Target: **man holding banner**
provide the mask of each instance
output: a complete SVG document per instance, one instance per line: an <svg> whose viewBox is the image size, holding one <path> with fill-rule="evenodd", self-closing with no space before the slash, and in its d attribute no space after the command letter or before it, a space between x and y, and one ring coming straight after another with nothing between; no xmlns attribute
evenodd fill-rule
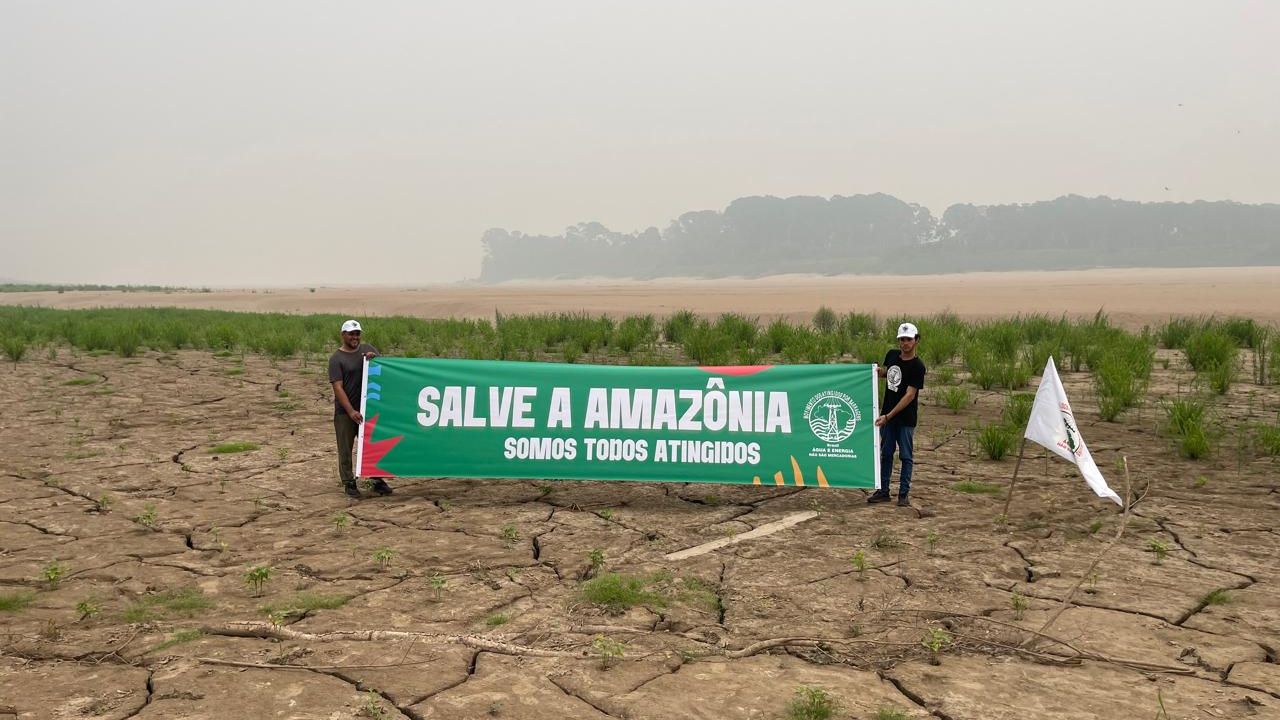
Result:
<svg viewBox="0 0 1280 720"><path fill-rule="evenodd" d="M880 406L881 414L874 422L880 433L880 481L878 490L866 499L868 503L887 502L890 498L890 487L893 465L893 455L896 447L901 463L898 506L908 507L913 467L913 436L918 414L918 393L923 387L927 370L923 362L916 354L919 337L919 330L913 323L905 322L898 327L897 338L900 348L888 351L883 366L878 369L880 376L886 378L886 389L883 401Z"/></svg>
<svg viewBox="0 0 1280 720"><path fill-rule="evenodd" d="M344 322L341 327L342 346L329 358L328 377L334 391L335 401L334 425L338 452L339 474L346 494L353 499L360 499L360 494L353 469L353 449L360 425L365 420L354 404L360 402L364 377L364 365L366 360L378 356L378 351L374 346L361 342L362 328L358 321L352 319ZM380 477L373 483L373 491L380 495L390 495L393 489Z"/></svg>

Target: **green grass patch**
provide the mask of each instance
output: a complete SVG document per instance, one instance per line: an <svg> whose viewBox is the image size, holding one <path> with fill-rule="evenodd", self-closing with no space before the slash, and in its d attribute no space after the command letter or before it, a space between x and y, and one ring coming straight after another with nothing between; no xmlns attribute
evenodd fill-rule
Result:
<svg viewBox="0 0 1280 720"><path fill-rule="evenodd" d="M966 388L958 386L946 386L941 389L938 394L939 403L953 412L958 412L972 404L971 392Z"/></svg>
<svg viewBox="0 0 1280 720"><path fill-rule="evenodd" d="M713 585L699 578L686 576L683 580L683 589L680 593L679 598L682 602L686 602L699 608L710 614L718 616L723 609L722 602Z"/></svg>
<svg viewBox="0 0 1280 720"><path fill-rule="evenodd" d="M485 618L485 623L487 627L497 627L506 624L510 619L509 615L505 613L494 613Z"/></svg>
<svg viewBox="0 0 1280 720"><path fill-rule="evenodd" d="M1264 454L1270 456L1280 456L1280 424L1273 425L1258 425L1255 429L1255 440L1260 451Z"/></svg>
<svg viewBox="0 0 1280 720"><path fill-rule="evenodd" d="M617 573L605 573L585 583L582 590L584 598L590 603L616 615L638 605L657 607L665 607L666 599L660 594L649 589L643 578L622 575Z"/></svg>
<svg viewBox="0 0 1280 720"><path fill-rule="evenodd" d="M979 426L976 439L978 445L989 460L1001 461L1010 451L1016 442L1020 428L1013 428L1006 425L993 423L985 426Z"/></svg>
<svg viewBox="0 0 1280 720"><path fill-rule="evenodd" d="M196 640L203 636L203 632L198 629L184 629L172 633L169 638L151 650L150 652L158 652L174 646Z"/></svg>
<svg viewBox="0 0 1280 720"><path fill-rule="evenodd" d="M19 612L26 608L34 599L34 594L29 592L20 591L9 593L0 593L0 612Z"/></svg>
<svg viewBox="0 0 1280 720"><path fill-rule="evenodd" d="M786 716L788 720L829 720L835 717L840 708L839 704L831 695L821 688L815 687L801 686L797 690L791 702L788 707Z"/></svg>
<svg viewBox="0 0 1280 720"><path fill-rule="evenodd" d="M1233 600L1226 589L1216 589L1206 594L1200 601L1205 606L1225 605Z"/></svg>
<svg viewBox="0 0 1280 720"><path fill-rule="evenodd" d="M1003 485L978 481L964 480L952 484L952 489L961 492L971 494L988 494L993 495L1001 493L1005 489Z"/></svg>
<svg viewBox="0 0 1280 720"><path fill-rule="evenodd" d="M172 614L190 617L214 606L213 600L204 595L197 587L177 590L168 590L145 596L128 607L123 614L123 620L130 623L146 622L163 615Z"/></svg>
<svg viewBox="0 0 1280 720"><path fill-rule="evenodd" d="M85 386L97 384L98 380L95 378L77 378L63 382L63 386Z"/></svg>
<svg viewBox="0 0 1280 720"><path fill-rule="evenodd" d="M329 610L341 608L350 600L350 596L337 594L304 593L299 593L288 599L279 602L261 606L259 610L268 616L282 614L288 616L300 615L320 610Z"/></svg>
<svg viewBox="0 0 1280 720"><path fill-rule="evenodd" d="M251 442L230 442L217 445L210 449L210 454L231 454L257 450L261 445Z"/></svg>

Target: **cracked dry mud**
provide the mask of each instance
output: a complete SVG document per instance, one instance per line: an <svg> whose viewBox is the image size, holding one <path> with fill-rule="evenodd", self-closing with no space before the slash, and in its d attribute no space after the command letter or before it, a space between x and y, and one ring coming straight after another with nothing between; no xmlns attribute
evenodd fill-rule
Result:
<svg viewBox="0 0 1280 720"><path fill-rule="evenodd" d="M1002 395L978 392L974 406L956 415L936 406L928 388L918 442L915 509L865 505L863 491L709 485L437 480L400 480L393 496L350 503L337 486L332 449L331 400L319 360L282 362L185 352L132 359L73 355L63 348L53 359L7 365L0 387L12 406L0 422L0 594L29 601L0 615L0 718L408 717L413 718L780 718L799 686L821 686L840 702L840 717L866 718L885 708L912 718L1153 718L1234 718L1280 718L1280 625L1277 461L1233 451L1237 424L1276 417L1278 389L1241 382L1216 406L1227 435L1211 460L1180 460L1158 432L1155 398L1189 385L1191 375L1175 352L1169 369L1157 369L1149 405L1114 424L1097 422L1087 375L1063 374L1086 437L1113 485L1123 486L1114 461L1127 455L1136 485L1151 484L1121 540L1045 635L1034 636L1121 521L1114 506L1091 496L1071 466L1029 449L1007 526L994 523L1004 498L956 491L957 479L1006 483L1014 463L982 461L972 452L968 428L1001 412ZM592 548L603 550L606 570L654 578L667 603L610 615L586 603L579 592ZM784 531L675 563L663 555L809 510L819 516ZM920 641L928 627L945 627L955 640L934 662ZM622 659L606 669L591 647L597 635L626 643ZM294 608L307 596L347 600L267 619L263 607ZM274 568L259 597L244 583L246 569ZM212 445L234 441L257 442L257 450L215 456ZM1159 565L1148 548L1154 538L1171 548ZM52 560L64 569L55 588L43 578ZM1015 591L1029 602L1020 620L1010 605ZM849 562L859 548L867 555L865 575ZM1225 590L1226 604L1206 604L1208 593ZM383 547L394 551L385 567L373 557ZM447 581L438 601L431 579ZM139 522L154 507L152 529Z"/></svg>

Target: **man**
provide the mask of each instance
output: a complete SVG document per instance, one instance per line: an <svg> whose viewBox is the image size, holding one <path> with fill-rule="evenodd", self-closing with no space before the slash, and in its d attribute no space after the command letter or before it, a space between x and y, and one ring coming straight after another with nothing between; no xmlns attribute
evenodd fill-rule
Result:
<svg viewBox="0 0 1280 720"><path fill-rule="evenodd" d="M886 390L880 406L881 413L874 423L879 428L881 444L881 475L878 489L867 500L868 504L890 501L890 487L895 447L901 463L898 502L899 506L910 507L909 496L913 466L913 434L917 423L918 395L924 384L926 368L916 353L920 335L916 325L905 321L898 328L897 337L899 348L888 352L882 366L877 370L880 376L886 378Z"/></svg>
<svg viewBox="0 0 1280 720"><path fill-rule="evenodd" d="M348 496L357 500L361 497L352 467L353 449L359 426L364 418L352 402L358 402L362 389L364 361L378 355L378 350L371 345L361 342L362 328L358 321L352 319L344 322L341 327L342 346L330 357L328 375L334 391L335 401L334 425L338 449L339 475ZM379 495L390 495L393 489L380 477L373 482L372 490Z"/></svg>

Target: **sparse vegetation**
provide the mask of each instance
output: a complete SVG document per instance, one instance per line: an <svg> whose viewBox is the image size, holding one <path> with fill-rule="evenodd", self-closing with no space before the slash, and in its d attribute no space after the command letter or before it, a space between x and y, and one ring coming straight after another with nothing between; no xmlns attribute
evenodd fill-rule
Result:
<svg viewBox="0 0 1280 720"><path fill-rule="evenodd" d="M41 573L41 578L47 585L50 590L56 589L65 575L67 570L66 566L54 559L44 566Z"/></svg>
<svg viewBox="0 0 1280 720"><path fill-rule="evenodd" d="M956 491L968 494L988 494L993 495L1001 493L1005 487L995 483L967 480L954 482L951 486Z"/></svg>
<svg viewBox="0 0 1280 720"><path fill-rule="evenodd" d="M100 612L100 607L95 599L88 598L77 603L76 610L79 616L78 621L82 621L88 618L98 615Z"/></svg>
<svg viewBox="0 0 1280 720"><path fill-rule="evenodd" d="M297 594L290 598L260 607L260 611L268 616L275 615L283 617L300 616L312 613L316 611L337 609L343 607L350 599L349 595L303 592Z"/></svg>
<svg viewBox="0 0 1280 720"><path fill-rule="evenodd" d="M432 589L434 593L434 598L437 603L442 599L442 593L447 586L447 579L437 572L432 575L428 580L428 584Z"/></svg>
<svg viewBox="0 0 1280 720"><path fill-rule="evenodd" d="M865 575L867 567L865 551L859 549L851 556L850 561L856 571L857 571L859 580L865 580Z"/></svg>
<svg viewBox="0 0 1280 720"><path fill-rule="evenodd" d="M1028 609L1029 605L1027 598L1019 592L1013 591L1011 598L1011 606L1014 612L1014 619L1021 620L1025 611Z"/></svg>
<svg viewBox="0 0 1280 720"><path fill-rule="evenodd" d="M1147 548L1153 555L1153 560L1154 564L1158 565L1162 564L1164 560L1167 556L1170 550L1170 546L1162 540L1158 539L1153 539L1149 541Z"/></svg>
<svg viewBox="0 0 1280 720"><path fill-rule="evenodd" d="M929 627L921 641L921 645L930 651L932 664L938 664L940 653L952 644L953 640L951 633L940 627Z"/></svg>
<svg viewBox="0 0 1280 720"><path fill-rule="evenodd" d="M34 599L34 594L29 592L20 591L0 593L0 612L16 613L26 608Z"/></svg>
<svg viewBox="0 0 1280 720"><path fill-rule="evenodd" d="M643 578L622 575L617 573L605 573L586 582L583 587L583 597L590 603L611 613L618 614L638 605L644 605L654 607L665 607L666 601L662 595L649 590Z"/></svg>
<svg viewBox="0 0 1280 720"><path fill-rule="evenodd" d="M123 620L130 623L147 622L159 616L172 614L187 617L193 616L214 606L214 601L197 588L184 588L175 590L166 590L145 595L129 605L123 613Z"/></svg>
<svg viewBox="0 0 1280 720"><path fill-rule="evenodd" d="M201 630L195 628L179 630L174 632L163 642L149 652L159 652L174 646L196 640L204 636Z"/></svg>
<svg viewBox="0 0 1280 720"><path fill-rule="evenodd" d="M1001 460L1007 455L1014 445L1018 434L1017 430L1003 424L992 424L984 425L978 424L976 439L980 448L988 459L997 461Z"/></svg>
<svg viewBox="0 0 1280 720"><path fill-rule="evenodd" d="M788 720L828 720L834 718L840 707L836 700L825 690L819 687L800 686L796 691L795 695L788 707L787 714Z"/></svg>
<svg viewBox="0 0 1280 720"><path fill-rule="evenodd" d="M260 596L266 584L271 577L273 571L270 566L256 566L246 571L244 575L244 580L246 584L250 586L255 596Z"/></svg>
<svg viewBox="0 0 1280 720"><path fill-rule="evenodd" d="M890 550L899 548L902 544L901 540L891 531L886 528L880 528L876 532L871 541L870 546L878 550Z"/></svg>
<svg viewBox="0 0 1280 720"><path fill-rule="evenodd" d="M350 524L350 520L351 516L347 513L343 511L340 511L331 516L331 522L337 532L341 532L347 528Z"/></svg>
<svg viewBox="0 0 1280 720"><path fill-rule="evenodd" d="M592 645L592 649L600 659L602 668L607 669L613 666L625 656L625 644L602 635L597 635L593 640Z"/></svg>
<svg viewBox="0 0 1280 720"><path fill-rule="evenodd" d="M939 403L954 413L958 412L972 404L972 399L970 391L966 388L959 386L945 386L938 393L938 397Z"/></svg>
<svg viewBox="0 0 1280 720"><path fill-rule="evenodd" d="M133 521L150 529L155 529L158 519L158 512L154 503L145 503L143 512L133 518Z"/></svg>
<svg viewBox="0 0 1280 720"><path fill-rule="evenodd" d="M520 534L518 530L514 525L509 524L503 526L500 531L500 535L503 541L504 546L508 548L514 547L520 541Z"/></svg>
<svg viewBox="0 0 1280 720"><path fill-rule="evenodd" d="M214 446L209 450L210 454L232 454L258 450L261 446L254 442L241 442L234 442L222 443Z"/></svg>
<svg viewBox="0 0 1280 720"><path fill-rule="evenodd" d="M1223 605L1231 602L1231 597L1226 589L1215 589L1206 594L1201 600L1201 604L1205 606L1210 606Z"/></svg>

